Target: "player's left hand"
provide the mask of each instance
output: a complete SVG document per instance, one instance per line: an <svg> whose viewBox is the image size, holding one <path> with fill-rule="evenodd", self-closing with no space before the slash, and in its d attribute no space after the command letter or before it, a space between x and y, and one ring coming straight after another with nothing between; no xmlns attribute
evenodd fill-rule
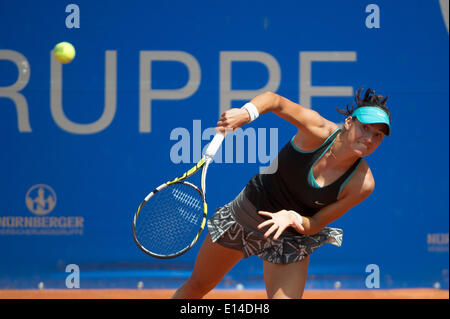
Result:
<svg viewBox="0 0 450 319"><path fill-rule="evenodd" d="M269 217L271 217L271 219L265 221L258 225L257 228L261 229L267 226L272 225L265 233L263 237L268 238L273 232L277 231L273 237L274 240L277 240L284 231L287 228L291 226L295 228L300 232L304 231L303 227L298 220L298 218L293 214L297 214L295 212L286 210L281 210L281 211L274 213L263 211L258 211L258 214Z"/></svg>

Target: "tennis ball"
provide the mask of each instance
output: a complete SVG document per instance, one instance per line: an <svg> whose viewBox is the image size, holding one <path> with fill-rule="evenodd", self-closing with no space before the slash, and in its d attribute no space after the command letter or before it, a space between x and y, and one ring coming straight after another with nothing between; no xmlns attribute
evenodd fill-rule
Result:
<svg viewBox="0 0 450 319"><path fill-rule="evenodd" d="M67 42L61 42L55 45L53 52L55 57L60 63L61 63L65 64L71 62L75 56L75 49L71 43Z"/></svg>

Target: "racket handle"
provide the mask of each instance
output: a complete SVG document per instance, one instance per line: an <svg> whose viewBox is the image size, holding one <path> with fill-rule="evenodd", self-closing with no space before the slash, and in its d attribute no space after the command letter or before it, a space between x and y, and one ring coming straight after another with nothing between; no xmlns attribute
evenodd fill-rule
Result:
<svg viewBox="0 0 450 319"><path fill-rule="evenodd" d="M217 132L214 137L213 139L208 146L205 152L205 158L208 158L212 160L219 148L223 141L225 137L225 134L220 132Z"/></svg>

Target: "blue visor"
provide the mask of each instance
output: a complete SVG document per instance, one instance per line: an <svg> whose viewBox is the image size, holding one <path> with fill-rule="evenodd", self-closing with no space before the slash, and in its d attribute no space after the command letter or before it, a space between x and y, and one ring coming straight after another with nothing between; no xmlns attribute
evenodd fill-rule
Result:
<svg viewBox="0 0 450 319"><path fill-rule="evenodd" d="M352 117L356 117L361 123L368 124L374 124L379 123L386 124L388 129L385 135L390 136L390 120L388 115L385 111L378 107L370 106L366 107L360 107L352 113Z"/></svg>

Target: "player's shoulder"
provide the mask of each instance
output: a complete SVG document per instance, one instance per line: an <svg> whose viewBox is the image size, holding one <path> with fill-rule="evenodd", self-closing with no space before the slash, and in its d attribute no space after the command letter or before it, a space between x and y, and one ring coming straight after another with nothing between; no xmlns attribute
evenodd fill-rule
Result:
<svg viewBox="0 0 450 319"><path fill-rule="evenodd" d="M367 196L372 193L375 187L375 180L371 170L368 164L363 157L359 166L355 173L355 177L352 182L354 189L358 191L358 193Z"/></svg>
<svg viewBox="0 0 450 319"><path fill-rule="evenodd" d="M346 186L343 191L343 196L348 196L360 198L365 198L371 194L374 190L375 186L375 180L371 170L367 162L362 157L361 162L356 171L351 178Z"/></svg>
<svg viewBox="0 0 450 319"><path fill-rule="evenodd" d="M361 163L359 167L357 172L359 178L361 182L361 191L370 193L374 190L375 186L375 180L371 170L368 164L365 160L366 159L362 158Z"/></svg>
<svg viewBox="0 0 450 319"><path fill-rule="evenodd" d="M299 128L295 137L294 142L297 147L306 151L314 150L318 147L335 132L339 127L338 125L322 117L322 125L318 126L311 127L307 130Z"/></svg>

